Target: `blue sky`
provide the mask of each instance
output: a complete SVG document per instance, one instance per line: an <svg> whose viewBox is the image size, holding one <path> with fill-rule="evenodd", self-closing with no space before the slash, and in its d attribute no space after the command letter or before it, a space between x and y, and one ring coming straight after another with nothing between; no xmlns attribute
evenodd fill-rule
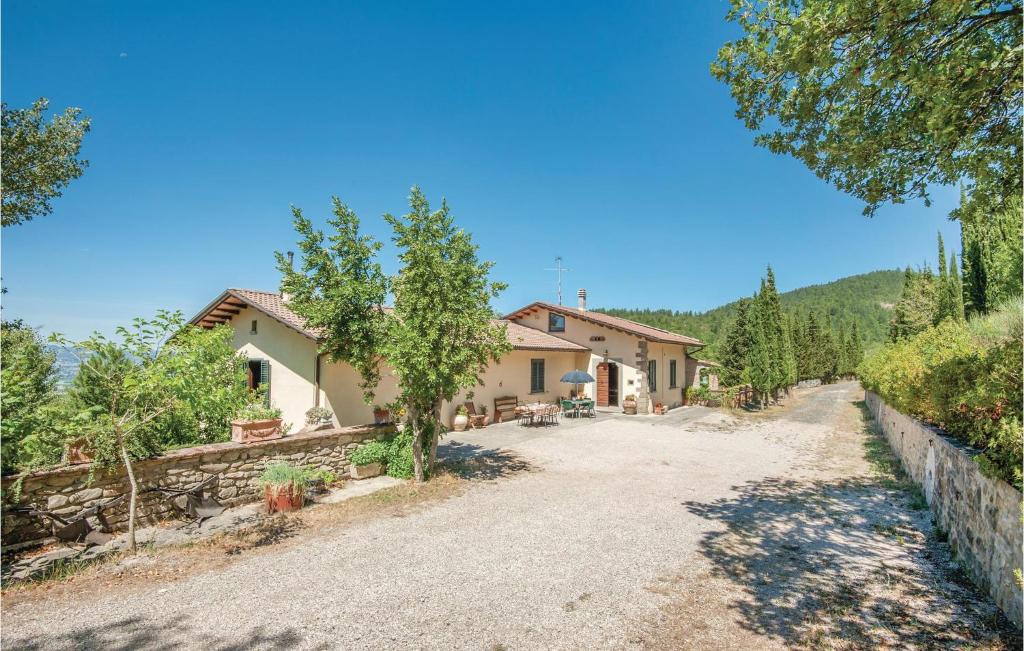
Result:
<svg viewBox="0 0 1024 651"><path fill-rule="evenodd" d="M79 338L167 307L193 314L226 287L277 288L272 251L293 248L289 204L296 204L321 224L334 194L358 211L368 232L389 239L381 213L403 211L410 186L418 183L435 203L446 196L460 225L473 233L484 257L495 261L494 276L511 285L496 305L503 312L537 299L555 300L554 256L564 256L568 300L585 285L592 305L704 310L753 292L770 262L783 290L873 270L934 261L936 230L956 249L959 227L946 219L958 192L940 187L929 209L918 203L883 208L872 220L861 216L862 204L822 183L800 164L758 148L737 118L727 88L711 77L707 68L719 46L737 33L724 19L728 2L470 3L103 2L99 3L12 0L2 5L3 100L16 107L46 95L54 108L81 106L94 122L83 152L92 165L54 204L54 214L2 231L3 315ZM395 270L394 248L385 248L385 269Z"/></svg>

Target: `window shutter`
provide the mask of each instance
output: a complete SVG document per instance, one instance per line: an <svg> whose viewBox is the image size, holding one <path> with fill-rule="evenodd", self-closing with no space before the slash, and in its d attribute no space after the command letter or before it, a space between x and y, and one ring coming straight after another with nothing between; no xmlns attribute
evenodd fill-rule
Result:
<svg viewBox="0 0 1024 651"><path fill-rule="evenodd" d="M269 360L263 358L260 362L260 383L266 387L265 400L268 407L271 404L270 399L271 384L270 379L270 365Z"/></svg>

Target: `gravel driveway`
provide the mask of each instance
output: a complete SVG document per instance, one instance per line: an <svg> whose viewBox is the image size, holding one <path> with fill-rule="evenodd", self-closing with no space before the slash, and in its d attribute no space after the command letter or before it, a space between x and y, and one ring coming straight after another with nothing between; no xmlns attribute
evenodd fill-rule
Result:
<svg viewBox="0 0 1024 651"><path fill-rule="evenodd" d="M926 629L909 629L864 638L866 647L895 634L897 646L957 621L962 640L990 640L995 634L977 622L994 621L992 606L932 573L920 529L927 521L904 506L904 498L868 482L856 385L847 383L809 390L776 416L725 416L714 410L681 410L664 417L605 416L594 422L536 429L501 426L462 434L448 443L450 456L503 448L527 462L529 469L473 484L464 493L401 518L370 518L333 535L323 535L238 560L232 565L141 590L112 590L70 603L49 602L45 596L3 609L3 647L43 649L272 648L459 648L480 649L692 647L733 648L804 646L818 633L853 639L840 620L851 612L870 636L869 614L857 611L875 593L852 595L861 601L840 614L795 592L812 590L815 578L870 576L880 566L902 568L928 585ZM908 528L902 541L872 525L875 510ZM850 522L831 521L829 500L836 500ZM842 491L860 490L855 504ZM833 558L841 550L849 563Z"/></svg>

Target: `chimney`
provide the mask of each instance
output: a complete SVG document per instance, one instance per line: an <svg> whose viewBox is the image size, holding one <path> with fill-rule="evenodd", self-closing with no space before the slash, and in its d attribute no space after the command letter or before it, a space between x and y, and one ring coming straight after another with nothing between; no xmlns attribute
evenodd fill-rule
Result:
<svg viewBox="0 0 1024 651"><path fill-rule="evenodd" d="M578 299L578 310L581 312L585 312L587 309L586 304L587 294L586 289L580 288L577 293Z"/></svg>
<svg viewBox="0 0 1024 651"><path fill-rule="evenodd" d="M289 271L293 270L294 256L294 252L288 250L287 254L288 266ZM280 293L282 300L286 302L290 300L291 296L282 290Z"/></svg>

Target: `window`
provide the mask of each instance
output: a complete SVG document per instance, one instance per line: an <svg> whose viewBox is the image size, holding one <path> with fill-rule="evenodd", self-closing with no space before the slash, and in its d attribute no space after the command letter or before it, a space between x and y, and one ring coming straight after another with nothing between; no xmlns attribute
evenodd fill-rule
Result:
<svg viewBox="0 0 1024 651"><path fill-rule="evenodd" d="M657 390L657 367L656 360L649 360L647 370L649 391L653 392Z"/></svg>
<svg viewBox="0 0 1024 651"><path fill-rule="evenodd" d="M267 404L269 404L270 394L270 365L269 360L263 359L248 359L247 380L249 389L256 390L263 388Z"/></svg>
<svg viewBox="0 0 1024 651"><path fill-rule="evenodd" d="M531 368L530 393L543 393L545 390L545 359L531 359Z"/></svg>
<svg viewBox="0 0 1024 651"><path fill-rule="evenodd" d="M677 388L677 360L672 359L669 363L669 388L672 389Z"/></svg>
<svg viewBox="0 0 1024 651"><path fill-rule="evenodd" d="M565 316L553 312L549 312L549 332L565 332Z"/></svg>
<svg viewBox="0 0 1024 651"><path fill-rule="evenodd" d="M257 330L257 320L252 320L251 323L251 327L250 334L255 335L258 333Z"/></svg>

